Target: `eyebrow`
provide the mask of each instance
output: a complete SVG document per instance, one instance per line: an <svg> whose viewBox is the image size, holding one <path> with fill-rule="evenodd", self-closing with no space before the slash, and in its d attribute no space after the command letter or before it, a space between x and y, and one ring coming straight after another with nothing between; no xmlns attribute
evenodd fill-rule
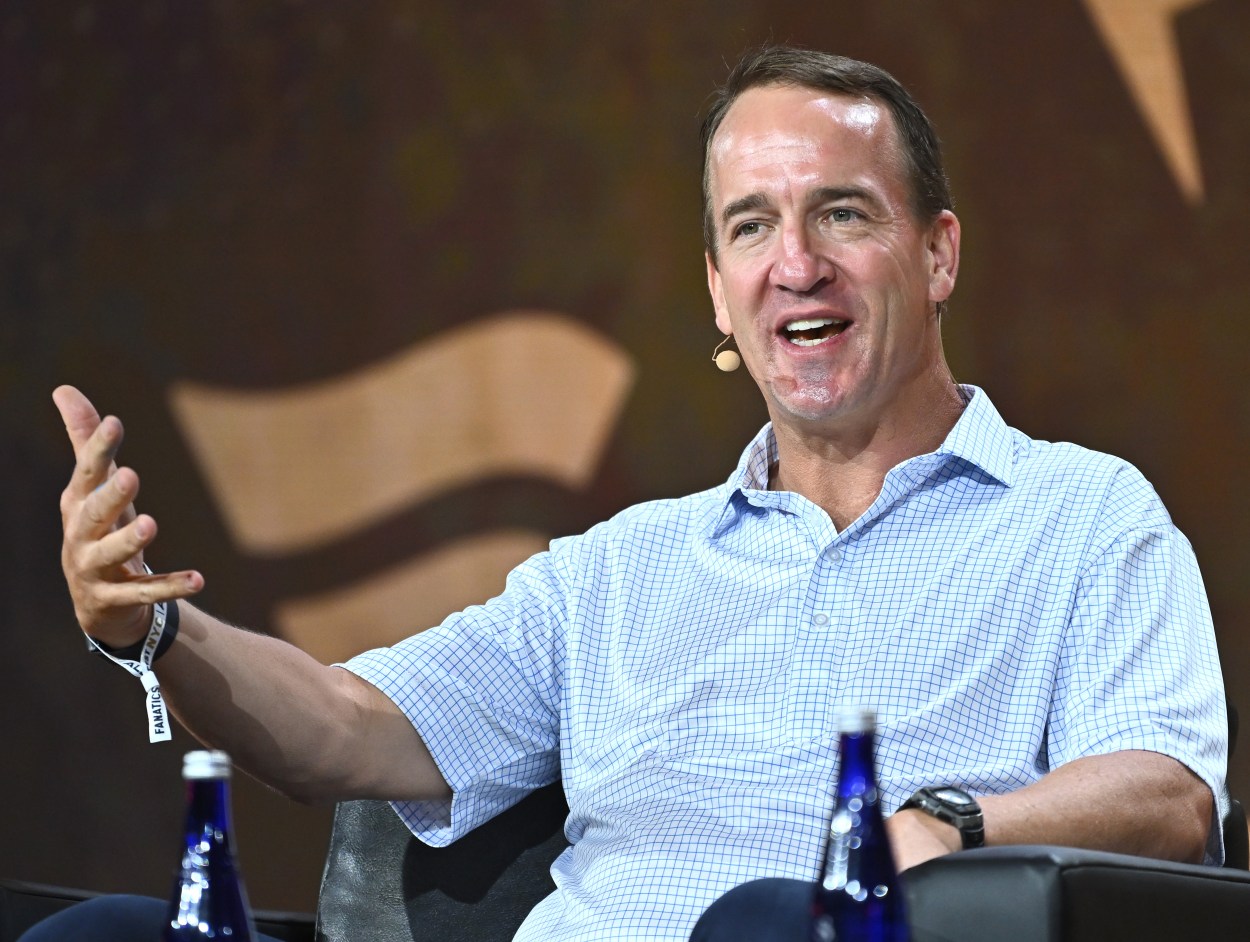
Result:
<svg viewBox="0 0 1250 942"><path fill-rule="evenodd" d="M880 206L881 202L877 194L867 188L855 186L835 186L833 187L821 187L811 193L812 201L820 203L848 200L858 200L876 206Z"/></svg>
<svg viewBox="0 0 1250 942"><path fill-rule="evenodd" d="M820 187L809 193L809 201L815 203L839 202L845 200L858 200L877 208L882 205L878 196L867 188L849 185ZM721 215L722 223L727 224L737 216L767 208L771 205L770 201L763 193L753 193L732 201L725 206Z"/></svg>
<svg viewBox="0 0 1250 942"><path fill-rule="evenodd" d="M722 212L722 222L726 224L736 217L745 213L756 211L768 207L769 203L768 199L761 193L754 193L732 201L725 206Z"/></svg>

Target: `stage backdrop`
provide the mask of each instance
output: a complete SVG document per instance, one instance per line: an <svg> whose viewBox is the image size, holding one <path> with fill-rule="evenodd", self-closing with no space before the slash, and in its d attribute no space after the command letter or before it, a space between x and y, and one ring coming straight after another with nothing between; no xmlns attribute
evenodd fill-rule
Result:
<svg viewBox="0 0 1250 942"><path fill-rule="evenodd" d="M945 3L748 0L662 4L521 0L267 3L9 3L0 9L0 476L2 499L0 875L164 895L174 863L181 806L178 759L191 740L148 746L138 683L84 651L60 577L58 497L72 463L49 393L70 381L127 424L122 460L142 474L141 504L162 528L150 557L156 568L199 567L208 579L201 603L229 619L288 638L327 662L399 638L499 589L507 568L555 535L576 532L637 500L698 490L723 480L764 415L748 376L717 374L699 233L697 122L710 88L742 50L771 37L876 60L909 84L941 129L964 232L964 265L945 329L956 376L986 387L1009 422L1033 434L1119 453L1144 469L1194 544L1207 580L1231 693L1249 710L1250 499L1241 485L1250 439L1245 362L1250 336L1250 6L1239 0L949 0ZM239 837L255 904L313 907L330 811L298 807L243 779L236 788ZM1245 754L1234 764L1234 789L1250 790Z"/></svg>

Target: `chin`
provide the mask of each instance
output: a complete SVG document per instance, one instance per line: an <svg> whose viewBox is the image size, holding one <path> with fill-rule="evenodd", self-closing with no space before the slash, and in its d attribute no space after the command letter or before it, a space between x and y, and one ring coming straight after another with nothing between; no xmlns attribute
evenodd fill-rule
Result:
<svg viewBox="0 0 1250 942"><path fill-rule="evenodd" d="M848 406L847 390L820 385L805 385L800 388L791 387L783 391L774 386L769 392L775 412L780 415L788 415L798 419L817 420L831 417L845 411Z"/></svg>
<svg viewBox="0 0 1250 942"><path fill-rule="evenodd" d="M831 397L827 400L819 401L808 398L801 400L781 400L772 411L774 422L805 423L817 424L836 419L847 412L846 404Z"/></svg>

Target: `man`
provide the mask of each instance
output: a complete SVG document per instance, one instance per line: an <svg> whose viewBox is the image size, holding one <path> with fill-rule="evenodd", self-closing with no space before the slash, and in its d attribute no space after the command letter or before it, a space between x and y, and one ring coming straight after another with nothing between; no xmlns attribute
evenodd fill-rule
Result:
<svg viewBox="0 0 1250 942"><path fill-rule="evenodd" d="M958 274L960 240L932 128L904 90L878 68L840 58L775 46L749 56L732 71L705 124L707 274L718 327L734 337L771 417L726 485L687 498L641 505L517 567L503 595L395 646L329 669L278 640L233 629L185 602L204 585L198 572L142 575L141 555L157 534L152 518L132 512L138 476L112 465L122 429L69 387L55 393L79 461L63 500L65 570L82 629L111 648L146 637L156 602L176 600L182 628L156 667L162 688L183 724L266 782L301 800L384 797L423 840L446 843L558 776L570 801L569 848L553 867L560 888L534 910L517 939L683 939L714 898L761 876L810 881L818 871L836 767L834 719L841 704L874 706L880 720L878 768L888 808L896 809L923 786L959 786L980 801L986 843L1064 843L1188 860L1217 857L1227 729L1210 617L1191 550L1138 472L1115 458L1029 439L1004 425L983 391L954 384L942 353L939 318ZM911 807L890 816L888 829L902 868L961 848L970 834Z"/></svg>

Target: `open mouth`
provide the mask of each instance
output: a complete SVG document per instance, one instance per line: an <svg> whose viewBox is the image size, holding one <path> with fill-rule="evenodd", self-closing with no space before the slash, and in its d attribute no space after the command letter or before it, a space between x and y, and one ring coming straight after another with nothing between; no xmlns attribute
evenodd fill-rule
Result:
<svg viewBox="0 0 1250 942"><path fill-rule="evenodd" d="M781 334L789 342L799 346L815 346L843 332L850 322L833 318L810 318L791 321L783 326Z"/></svg>

